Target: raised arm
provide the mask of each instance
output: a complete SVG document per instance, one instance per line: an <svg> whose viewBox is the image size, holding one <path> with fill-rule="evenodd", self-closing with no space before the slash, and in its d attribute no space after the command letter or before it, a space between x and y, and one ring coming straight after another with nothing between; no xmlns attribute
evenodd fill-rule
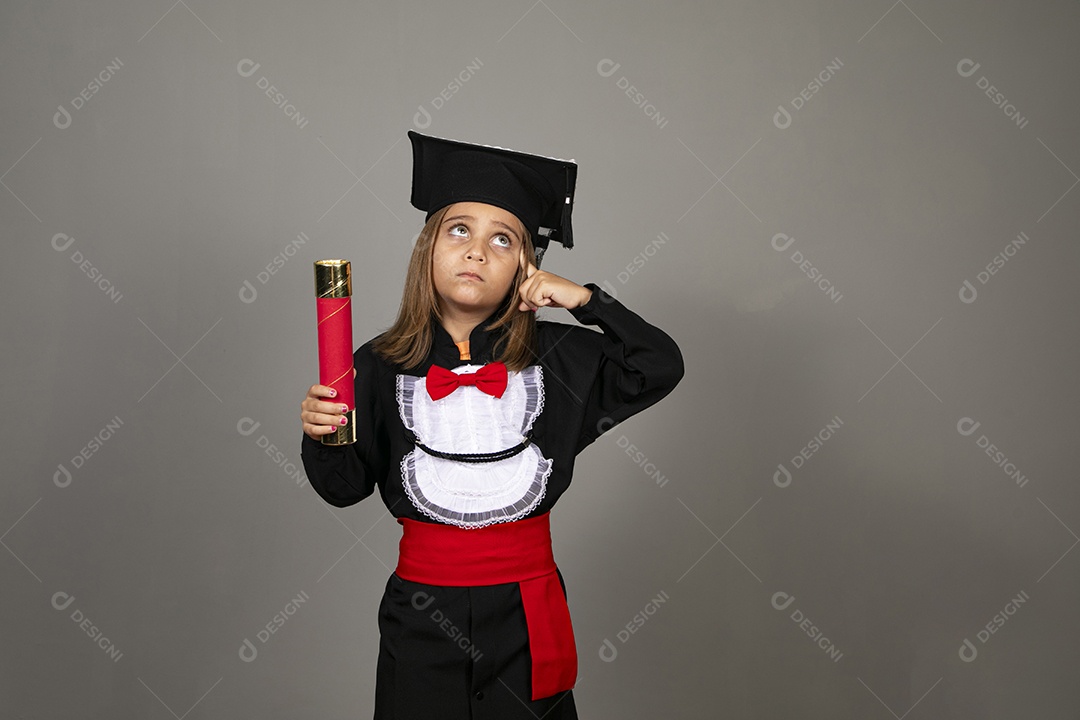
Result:
<svg viewBox="0 0 1080 720"><path fill-rule="evenodd" d="M598 326L603 334L594 333L593 343L599 346L599 360L592 359L593 366L589 366L589 357L583 353L574 372L591 373L592 381L585 398L585 415L577 450L581 450L610 428L659 401L673 390L685 374L682 355L675 341L666 333L645 320L593 283L584 286L593 292L587 303L569 310L581 324ZM595 347L590 357L596 358Z"/></svg>

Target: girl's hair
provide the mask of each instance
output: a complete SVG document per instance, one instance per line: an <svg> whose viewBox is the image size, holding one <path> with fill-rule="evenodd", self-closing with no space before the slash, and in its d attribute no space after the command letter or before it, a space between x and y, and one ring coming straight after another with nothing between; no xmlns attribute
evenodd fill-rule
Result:
<svg viewBox="0 0 1080 720"><path fill-rule="evenodd" d="M421 365L430 352L434 336L433 324L440 321L441 315L433 277L433 260L435 240L448 206L433 214L420 233L413 250L409 264L401 303L396 321L390 328L373 341L373 350L387 362L408 369ZM536 318L533 312L518 310L520 286L526 278L525 270L519 266L510 290L494 321L483 329L507 328L500 335L492 350L495 359L501 361L512 371L519 371L531 365L535 356ZM526 265L537 263L530 233L525 229L523 239Z"/></svg>

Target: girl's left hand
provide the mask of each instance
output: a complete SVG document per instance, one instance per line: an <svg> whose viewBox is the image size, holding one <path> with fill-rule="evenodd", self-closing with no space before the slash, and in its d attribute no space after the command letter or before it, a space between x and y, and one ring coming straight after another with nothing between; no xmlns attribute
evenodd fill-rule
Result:
<svg viewBox="0 0 1080 720"><path fill-rule="evenodd" d="M522 302L518 305L521 311L534 311L539 307L557 307L572 309L585 304L591 299L592 291L571 281L546 271L539 271L531 262L527 268L527 278L520 287L519 292Z"/></svg>

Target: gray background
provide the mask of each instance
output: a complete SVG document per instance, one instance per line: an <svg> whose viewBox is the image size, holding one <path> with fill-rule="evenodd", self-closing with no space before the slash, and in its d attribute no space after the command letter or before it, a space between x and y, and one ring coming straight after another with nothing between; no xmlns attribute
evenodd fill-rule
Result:
<svg viewBox="0 0 1080 720"><path fill-rule="evenodd" d="M322 502L300 476L298 404L317 373L311 262L339 255L353 260L357 345L391 323L421 213L411 208L408 129L578 160L575 250L552 250L544 269L603 287L677 339L686 356L687 377L670 398L605 435L580 457L574 484L554 513L556 557L566 577L581 660L576 695L582 718L1077 717L1078 554L1076 329L1080 148L1077 138L1080 10L1074 2L859 2L481 3L164 3L3 3L0 98L5 481L0 502L0 716L20 718L366 718L373 702L379 595L395 559L399 530L376 497L340 511ZM983 91L991 84L1007 99L1009 114Z"/></svg>

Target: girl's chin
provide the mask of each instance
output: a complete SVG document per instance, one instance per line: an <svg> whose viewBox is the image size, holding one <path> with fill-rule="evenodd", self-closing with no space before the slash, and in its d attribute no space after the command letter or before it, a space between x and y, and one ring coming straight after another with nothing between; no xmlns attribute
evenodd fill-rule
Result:
<svg viewBox="0 0 1080 720"><path fill-rule="evenodd" d="M493 301L489 298L483 297L473 293L452 293L447 296L440 299L444 309L449 306L464 312L490 314L494 312L502 305L501 301Z"/></svg>

